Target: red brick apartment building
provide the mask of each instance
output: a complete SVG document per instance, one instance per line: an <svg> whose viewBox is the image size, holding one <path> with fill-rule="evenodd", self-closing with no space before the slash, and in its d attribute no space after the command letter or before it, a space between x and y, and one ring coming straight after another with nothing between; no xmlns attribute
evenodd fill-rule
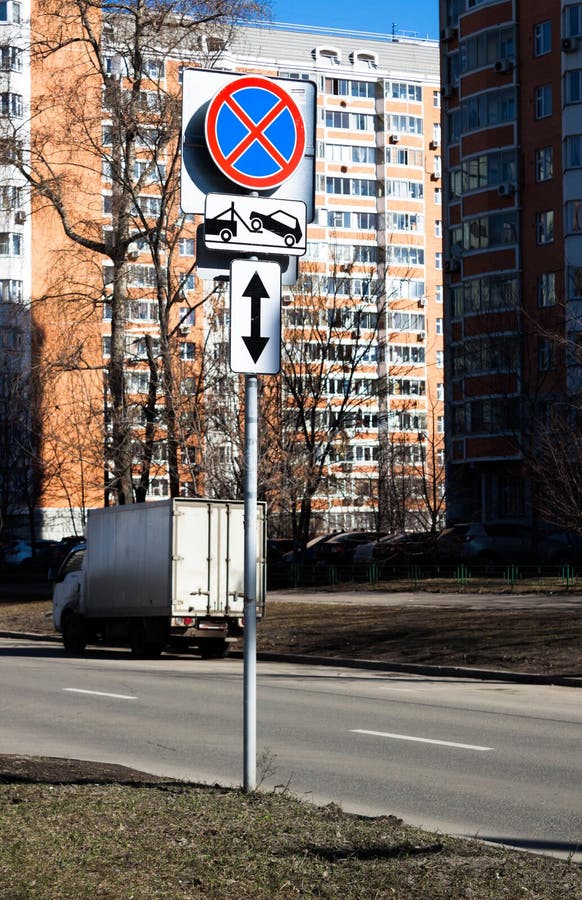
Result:
<svg viewBox="0 0 582 900"><path fill-rule="evenodd" d="M509 519L527 521L550 512L538 503L541 483L554 477L551 465L541 478L541 462L553 437L573 426L580 389L580 312L582 249L581 223L582 173L582 3L532 0L440 0L443 113L447 442L447 514L450 521Z"/></svg>
<svg viewBox="0 0 582 900"><path fill-rule="evenodd" d="M197 268L197 218L182 213L179 203L179 106L183 68L198 66L314 81L318 89L316 156L316 213L298 283L284 287L283 376L264 379L264 396L276 405L263 423L261 485L280 533L289 532L291 507L309 494L315 528L427 527L443 518L444 424L440 91L437 42L276 26L200 31L195 42L173 41L171 53L149 35L144 50L132 55L125 18L109 16L81 24L73 15L59 19L59 37L90 26L93 44L87 54L75 40L53 54L33 52L56 24L57 8L42 16L36 6L9 0L0 6L2 53L0 202L5 231L0 234L0 333L4 357L0 398L0 510L4 529L26 528L34 520L37 537L82 532L85 509L92 506L174 495L238 496L241 490L240 383L228 368L228 296L219 283ZM312 423L312 445L297 423L305 413Z"/></svg>

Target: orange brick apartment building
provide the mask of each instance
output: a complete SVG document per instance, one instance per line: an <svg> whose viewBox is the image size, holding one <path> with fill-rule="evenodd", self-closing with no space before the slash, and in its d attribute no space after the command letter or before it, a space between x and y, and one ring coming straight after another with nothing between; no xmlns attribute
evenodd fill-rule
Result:
<svg viewBox="0 0 582 900"><path fill-rule="evenodd" d="M317 340L327 346L316 413L320 433L343 406L342 433L324 461L321 480L313 498L314 528L370 528L382 521L394 484L401 482L400 522L414 528L427 523L423 497L431 481L442 517L444 407L440 105L437 44L424 41L279 28L243 27L226 39L213 35L188 48L163 55L150 46L139 91L140 132L130 164L120 175L114 106L131 86L124 57L123 24L115 20L95 24L104 69L96 74L82 55L30 58L27 41L29 24L37 33L51 24L28 19L22 4L7 0L4 15L3 81L5 233L0 240L1 328L4 361L0 463L3 526L9 529L35 519L38 534L57 536L82 530L84 509L116 501L108 445L117 414L131 424L133 490L145 498L203 493L233 495L240 491L239 381L227 369L228 301L216 282L199 277L196 268L196 220L181 213L175 178L167 195L178 152L176 111L183 67L200 64L315 81L317 85L316 212L298 285L285 288L283 322L289 347L307 346L306 317L318 306ZM123 409L115 411L108 372L112 345L122 326L125 350ZM121 264L111 246L112 222L117 228L123 183L130 181L133 194ZM112 324L112 302L122 277L127 298L121 323ZM25 179L26 165L12 165L9 155L29 146L37 168ZM269 499L284 531L286 509L277 508L277 488ZM288 390L277 388L286 410L294 401ZM290 442L280 437L282 453ZM77 88L83 74L84 95Z"/></svg>

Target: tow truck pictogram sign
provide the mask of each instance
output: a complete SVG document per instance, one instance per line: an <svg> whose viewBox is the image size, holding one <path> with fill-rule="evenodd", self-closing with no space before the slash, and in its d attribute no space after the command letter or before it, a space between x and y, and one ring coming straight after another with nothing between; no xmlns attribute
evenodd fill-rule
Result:
<svg viewBox="0 0 582 900"><path fill-rule="evenodd" d="M307 214L306 205L300 201L286 201L235 195L211 194L206 197L205 210L205 245L208 249L221 250L232 250L281 255L301 256L305 254L307 242Z"/></svg>

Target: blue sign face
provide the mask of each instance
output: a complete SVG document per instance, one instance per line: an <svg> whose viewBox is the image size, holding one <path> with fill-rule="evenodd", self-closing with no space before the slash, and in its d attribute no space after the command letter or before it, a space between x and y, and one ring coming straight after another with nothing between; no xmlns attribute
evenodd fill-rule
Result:
<svg viewBox="0 0 582 900"><path fill-rule="evenodd" d="M256 76L237 78L221 90L210 103L206 118L206 138L209 151L216 165L232 181L249 189L264 190L280 185L291 176L304 157L306 138L303 118L293 99L279 84Z"/></svg>

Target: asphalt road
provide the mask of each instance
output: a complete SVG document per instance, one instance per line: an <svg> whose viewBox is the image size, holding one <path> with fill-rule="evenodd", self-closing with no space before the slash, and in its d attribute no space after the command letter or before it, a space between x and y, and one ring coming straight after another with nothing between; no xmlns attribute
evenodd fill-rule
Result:
<svg viewBox="0 0 582 900"><path fill-rule="evenodd" d="M345 810L372 815L396 814L408 822L451 833L509 843L523 848L582 858L582 719L579 690L565 687L478 682L277 663L258 663L258 681L258 776L263 788L282 786L309 800L340 803ZM57 644L3 639L0 643L0 752L72 757L119 763L149 772L203 782L240 785L242 781L242 664L241 660L203 661L190 657L167 656L156 662L134 661L126 651L92 651L83 659L66 658Z"/></svg>

